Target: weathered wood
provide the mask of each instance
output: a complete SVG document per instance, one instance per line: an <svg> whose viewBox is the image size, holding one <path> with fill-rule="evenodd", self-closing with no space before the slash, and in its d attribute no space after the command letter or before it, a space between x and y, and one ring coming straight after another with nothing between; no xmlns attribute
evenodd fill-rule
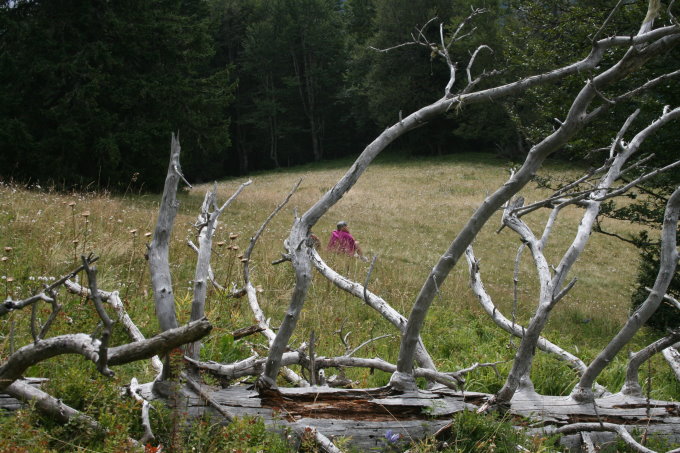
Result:
<svg viewBox="0 0 680 453"><path fill-rule="evenodd" d="M657 50L667 45L674 46L674 41L680 40L677 28L676 35L668 41L664 39L651 43L640 49L630 48L620 60L611 66L605 65L598 69L599 73L586 83L574 98L566 117L558 129L533 147L522 165L507 181L485 200L470 218L430 273L414 302L402 340L397 364L398 369L391 379L391 384L398 388L408 388L413 385L413 378L409 378L418 339L431 304L440 287L465 251L491 216L527 184L546 158L561 148L581 129L600 114L607 110L608 106L589 107L598 98L601 89L610 86L633 73L653 57ZM500 400L508 400L519 384L520 379L526 374L526 365L530 365L530 353L538 338L542 320L537 313L534 317L536 327L529 326L530 334L525 335L509 378L499 396ZM651 32L638 35L630 39L631 43L655 32ZM598 54L600 43L593 43L592 56ZM558 290L562 287L562 281L558 280L551 288ZM555 275L559 277L565 276L566 272L558 268ZM468 95L472 96L486 90ZM565 71L568 67L557 70Z"/></svg>
<svg viewBox="0 0 680 453"><path fill-rule="evenodd" d="M241 185L235 192L220 208L217 204L217 183L214 183L212 191L207 191L196 225L199 229L199 248L193 286L193 297L191 309L190 321L195 321L201 319L205 316L205 305L207 294L207 284L210 279L210 261L212 253L212 240L218 224L218 218L222 213L252 181L249 180ZM198 359L201 346L201 341L196 341L187 346L187 352L193 359Z"/></svg>
<svg viewBox="0 0 680 453"><path fill-rule="evenodd" d="M661 352L673 371L677 379L680 380L680 353L677 349L677 345L667 348Z"/></svg>
<svg viewBox="0 0 680 453"><path fill-rule="evenodd" d="M236 340L252 335L256 333L263 332L265 328L257 324L235 330L232 333L234 340Z"/></svg>
<svg viewBox="0 0 680 453"><path fill-rule="evenodd" d="M12 411L16 411L27 406L20 400L6 393L0 393L0 415L5 415ZM36 378L28 377L23 379L23 382L36 388L40 388L43 382L47 381L47 378Z"/></svg>
<svg viewBox="0 0 680 453"><path fill-rule="evenodd" d="M179 203L176 198L178 184L182 176L179 158L181 147L178 139L173 133L171 139L171 152L162 199L152 241L148 248L148 259L157 317L162 331L178 327L175 311L174 296L169 261L169 244L173 226Z"/></svg>
<svg viewBox="0 0 680 453"><path fill-rule="evenodd" d="M100 342L88 335L80 333L54 337L24 346L6 360L0 367L0 392L20 378L25 369L39 362L63 354L79 354L94 363L98 363ZM150 358L155 355L168 352L177 347L203 337L209 333L212 327L206 318L188 324L178 328L165 331L149 339L111 348L108 349L108 364L113 366Z"/></svg>
<svg viewBox="0 0 680 453"><path fill-rule="evenodd" d="M261 394L242 385L222 389L203 384L202 390L210 394L212 401L223 406L229 413L239 417L250 416L261 417L271 429L291 428L297 431L306 426L314 427L331 440L337 437L350 437L350 445L365 452L385 445L385 433L389 430L407 440L418 440L436 433L444 441L447 436L447 427L455 414L465 410L475 410L492 395L481 393L456 391L444 387L400 394L388 387L364 389L336 389L327 387L285 388L265 391ZM531 432L538 434L578 423L602 423L623 425L628 431L638 427L663 437L671 444L680 445L680 403L654 400L617 394L595 400L596 407L591 403L580 403L569 397L543 396L530 391L521 391L516 393L510 403L509 414L514 416L520 425L531 427ZM182 387L182 408L190 418L205 415L219 419L219 414L189 388ZM147 399L156 398L149 383L141 386L140 394ZM611 438L611 434L591 435L596 445L601 438Z"/></svg>
<svg viewBox="0 0 680 453"><path fill-rule="evenodd" d="M560 128L532 149L524 164L511 179L485 200L432 270L415 301L402 341L398 363L398 370L393 377L393 385L406 389L415 382L410 374L422 327L431 302L449 273L485 223L501 206L527 184L547 157L559 149L583 127L608 108L604 105L588 111L591 101L598 97L599 89L606 87L632 73L649 60L673 47L680 39L680 31L674 26L661 28L633 37L610 37L594 42L590 54L580 61L560 68L503 85L471 92L462 92L457 95L445 96L435 102L416 111L386 129L368 145L340 180L300 217L295 219L287 240L288 253L296 273L296 283L278 334L270 349L265 371L258 381L258 387L264 390L273 386L280 367L281 357L285 352L304 304L311 277L311 248L307 243L311 230L321 217L350 190L377 155L400 136L430 120L458 106L497 100L508 95L517 95L532 87L556 81L575 73L595 69L602 61L607 49L616 46L628 47L632 44L645 44L644 48L635 52L629 50L618 64L602 68L576 97L569 114Z"/></svg>

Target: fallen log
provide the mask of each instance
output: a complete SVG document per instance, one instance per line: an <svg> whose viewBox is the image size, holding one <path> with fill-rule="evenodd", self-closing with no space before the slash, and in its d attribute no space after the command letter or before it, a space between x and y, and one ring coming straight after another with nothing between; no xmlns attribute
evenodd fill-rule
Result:
<svg viewBox="0 0 680 453"><path fill-rule="evenodd" d="M298 431L306 426L313 426L331 440L341 437L349 437L349 443L355 448L364 451L385 446L386 436L388 432L406 441L416 441L435 434L440 441L450 436L451 420L455 414L465 410L477 410L491 395L483 393L457 391L442 386L426 391L398 393L388 387L364 389L338 389L326 387L282 388L265 391L262 395L242 385L220 388L204 385L201 390L210 394L212 402L220 404L226 411L238 417L248 416L261 417L270 428L275 430L292 429ZM594 403L580 403L567 396L545 396L526 390L517 393L511 401L508 411L516 425L527 430L529 435L544 435L577 423L619 425L629 431L647 432L662 437L670 444L680 446L680 403L654 400L617 394L596 399ZM182 410L191 418L207 415L214 419L221 419L219 413L188 387L181 387ZM160 398L153 391L150 384L141 386L140 393L146 399ZM576 445L574 436L564 436L564 447L580 449L580 441ZM607 432L591 436L596 443L609 438Z"/></svg>

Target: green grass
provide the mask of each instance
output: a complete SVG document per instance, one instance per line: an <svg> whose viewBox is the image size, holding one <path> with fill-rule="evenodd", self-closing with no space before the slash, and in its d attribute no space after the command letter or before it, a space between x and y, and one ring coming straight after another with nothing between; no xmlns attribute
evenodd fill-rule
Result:
<svg viewBox="0 0 680 453"><path fill-rule="evenodd" d="M485 154L464 154L414 160L383 158L370 167L355 186L313 229L325 244L337 220L346 219L366 254L379 256L368 287L406 316L425 277L476 207L507 178L510 163ZM159 196L153 195L61 194L0 185L0 251L6 259L0 263L0 297L24 298L38 290L44 278L58 277L74 267L79 255L92 251L101 257L98 263L100 289L120 291L130 315L147 337L157 332L145 253L148 232L153 231ZM295 212L302 213L341 177L349 162L341 161L252 175L253 182L222 216L214 241L228 244L214 249L212 264L219 282L230 287L243 283L238 255L247 247L249 238L300 177L304 179L298 192L263 234L253 254L251 275L254 283L262 288L258 301L274 326L280 324L294 284L290 264L271 265L280 255ZM586 251L571 273L579 283L554 311L544 336L589 362L627 318L638 259L636 250L607 236L593 235ZM481 368L468 376L467 390L490 392L500 389L514 351L509 337L489 321L469 289L466 264L461 261L442 286L425 324L424 340L441 371L455 370L479 362L507 361L497 367L500 377L492 368ZM396 333L393 327L366 306L316 275L291 346L307 341L312 329L318 338L317 353L331 356L344 352L337 330L342 326L352 346L379 335ZM28 371L30 375L51 378L45 389L82 411L101 419L102 410L92 402L104 395L114 401L105 404L124 404L112 395L132 377L150 380L154 375L147 361L116 368L116 378L108 380L98 376L94 366L79 358L62 357L45 362ZM498 235L500 212L483 229L474 243L486 288L505 315L511 316L513 267L519 241L507 228ZM178 315L183 322L188 319L196 254L186 246L186 239L195 239L194 221L208 184L182 191L171 247L171 260ZM205 311L215 328L205 342L202 358L213 360L233 360L248 355L248 348L232 339L231 331L254 323L246 301L212 291ZM531 375L539 393L567 394L577 378L565 365L539 352ZM92 304L61 291L60 300L65 309L49 333L93 332L97 323ZM516 315L519 322L527 323L536 304L537 284L528 252L521 262L520 295ZM0 361L10 353L10 329L13 324L17 348L31 341L28 329L29 309L0 318ZM552 265L566 251L580 218L579 208L566 209L546 250ZM680 387L661 358L652 359L651 397L674 400L680 393ZM69 450L60 443L71 435L30 414L22 416L38 441L55 450ZM363 283L369 266L365 262L320 252L337 271ZM395 335L367 345L358 355L396 361L400 337ZM625 370L625 353L619 355L598 381L615 392L620 388ZM390 375L354 369L348 374L362 386L385 385ZM132 434L140 433L135 408L110 408L125 415L105 423L125 426ZM550 162L541 174L567 178L578 175L578 169ZM219 200L225 200L247 177L219 182ZM656 338L657 334L644 330L628 348L634 351ZM540 199L547 192L529 187L524 194L528 202ZM632 232L630 224L610 222L606 227L621 233ZM113 340L117 344L128 341L120 326L115 326ZM542 211L527 221L538 228L548 214ZM110 451L102 442L90 446L74 436L82 447ZM38 315L44 322L50 311L42 304ZM30 436L23 432L13 437L17 443ZM641 380L647 384L647 365L641 371ZM229 243L238 246L240 250L228 250ZM230 232L240 235L230 242ZM9 429L3 419L3 434Z"/></svg>

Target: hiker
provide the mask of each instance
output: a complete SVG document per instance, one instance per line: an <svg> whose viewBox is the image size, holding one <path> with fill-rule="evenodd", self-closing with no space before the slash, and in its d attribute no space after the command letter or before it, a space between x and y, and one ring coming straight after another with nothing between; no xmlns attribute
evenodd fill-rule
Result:
<svg viewBox="0 0 680 453"><path fill-rule="evenodd" d="M365 261L366 259L363 255L359 244L349 232L348 225L344 220L337 223L336 230L332 232L328 246L328 250L334 251L340 253L344 253L351 256L357 256Z"/></svg>

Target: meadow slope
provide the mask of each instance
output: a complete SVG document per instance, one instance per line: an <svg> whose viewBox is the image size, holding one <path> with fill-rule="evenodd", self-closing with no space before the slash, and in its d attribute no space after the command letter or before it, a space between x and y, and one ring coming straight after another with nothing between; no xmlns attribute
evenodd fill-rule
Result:
<svg viewBox="0 0 680 453"><path fill-rule="evenodd" d="M424 278L476 206L507 178L510 162L486 154L463 154L415 160L384 159L371 166L353 189L314 228L323 243L321 254L337 271L363 283L369 264L325 251L325 244L337 220L346 220L368 257L378 256L369 287L406 316ZM157 331L144 252L154 224L159 195L60 194L41 188L26 189L10 185L0 185L0 245L3 256L0 268L2 297L27 297L45 281L70 271L80 254L92 251L99 256L100 288L120 291L131 316L147 336ZM239 258L252 234L301 177L303 182L289 204L275 218L257 244L252 261L251 278L260 289L260 304L275 326L282 317L294 282L289 264L269 264L280 257L295 211L302 213L341 177L349 163L340 161L251 175L253 182L222 215L216 237L212 264L219 282L232 289L242 282ZM553 313L545 336L588 362L626 320L638 262L636 250L621 241L595 233L572 274L579 282ZM469 289L467 266L461 261L442 286L425 327L424 341L441 370L453 370L479 362L510 361L516 342L490 323ZM319 340L316 353L330 356L344 351L337 331L352 332L348 339L353 346L384 333L393 335L364 347L357 355L396 361L399 339L392 327L360 302L337 289L316 274L293 344L307 340L312 329ZM513 308L513 269L519 241L507 228L499 234L500 212L480 233L474 244L487 289L505 315L526 323L535 304L536 284L528 252L521 261L518 305ZM51 377L47 389L87 411L90 390L78 390L79 383L96 380L103 389L125 384L132 375L149 380L153 373L145 362L122 367L111 384L104 383L93 368L81 360L54 359L30 370L32 375ZM182 192L171 248L172 269L179 318L186 320L190 311L191 285L196 256L185 243L189 239L196 241L194 223L207 183ZM251 339L234 342L230 332L253 323L246 301L211 291L206 312L215 327L202 350L202 358L224 362L249 355ZM563 364L539 352L533 375L538 392L567 393L577 377ZM93 309L78 297L62 293L65 312L53 327L52 334L80 331L91 332L95 327ZM11 325L17 346L31 342L27 324L31 313L16 312L0 320L0 360L9 355ZM677 399L680 388L661 359L652 360L650 380L645 366L641 378L651 385L652 398ZM581 212L577 207L565 210L546 251L553 265L570 243ZM466 389L491 392L499 389L507 363L498 367L500 374L488 367L470 374ZM625 357L619 357L602 376L601 382L616 392L624 380ZM549 163L540 174L566 180L583 170L564 163ZM363 370L349 374L363 386L385 385L389 375ZM248 177L218 182L218 199L223 201ZM623 235L637 227L608 220L606 227ZM528 202L536 201L548 192L530 187L523 193ZM646 329L637 336L635 349L659 335ZM548 214L540 211L527 220L533 226L540 226ZM114 342L125 342L123 330L116 326Z"/></svg>

